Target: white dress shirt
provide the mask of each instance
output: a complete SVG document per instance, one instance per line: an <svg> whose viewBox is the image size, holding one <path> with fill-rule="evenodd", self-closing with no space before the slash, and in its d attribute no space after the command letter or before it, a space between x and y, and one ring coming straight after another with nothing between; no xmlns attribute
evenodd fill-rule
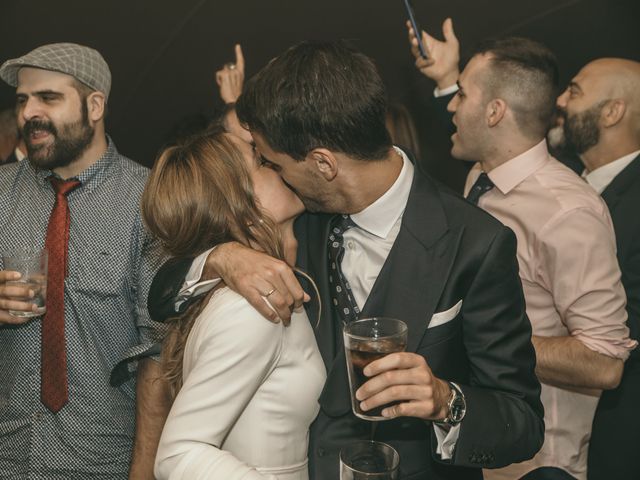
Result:
<svg viewBox="0 0 640 480"><path fill-rule="evenodd" d="M356 303L362 310L377 278L396 239L401 226L402 216L409 196L414 174L414 167L402 150L395 148L396 152L403 158L403 167L398 177L390 189L372 204L360 212L349 216L359 228L351 228L343 234L345 252L342 260L341 267L343 274L350 284Z"/></svg>
<svg viewBox="0 0 640 480"><path fill-rule="evenodd" d="M600 195L619 173L625 168L640 154L640 150L638 150L600 167L590 172L584 171L581 175Z"/></svg>

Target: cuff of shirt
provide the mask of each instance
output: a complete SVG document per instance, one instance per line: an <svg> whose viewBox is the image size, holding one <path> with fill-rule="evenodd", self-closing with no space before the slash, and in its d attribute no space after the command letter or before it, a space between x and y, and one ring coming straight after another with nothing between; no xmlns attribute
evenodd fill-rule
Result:
<svg viewBox="0 0 640 480"><path fill-rule="evenodd" d="M204 252L194 259L186 276L183 284L176 298L175 306L175 310L179 311L181 305L190 298L200 295L209 291L221 282L220 278L201 281L202 273L206 264L206 261L209 255L216 247L214 247Z"/></svg>
<svg viewBox="0 0 640 480"><path fill-rule="evenodd" d="M461 425L459 424L452 427L442 426L432 422L437 441L436 453L440 456L442 460L451 460L452 458L460 431Z"/></svg>
<svg viewBox="0 0 640 480"><path fill-rule="evenodd" d="M638 342L628 337L616 340L610 339L597 339L583 334L579 331L574 331L571 335L583 343L588 348L598 353L625 361L629 356L631 351L637 347Z"/></svg>
<svg viewBox="0 0 640 480"><path fill-rule="evenodd" d="M444 96L452 94L457 92L459 88L457 84L454 84L450 86L442 89L439 89L437 86L434 90L434 97L438 98Z"/></svg>
<svg viewBox="0 0 640 480"><path fill-rule="evenodd" d="M113 387L118 387L135 376L139 360L146 358L151 358L155 361L160 361L161 347L161 341L156 342L149 342L134 346L127 350L123 356L112 369L110 376L110 385Z"/></svg>

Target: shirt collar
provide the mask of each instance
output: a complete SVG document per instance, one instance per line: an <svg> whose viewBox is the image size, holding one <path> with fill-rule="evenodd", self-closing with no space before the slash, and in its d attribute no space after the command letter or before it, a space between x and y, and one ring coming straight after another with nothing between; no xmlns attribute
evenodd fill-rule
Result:
<svg viewBox="0 0 640 480"><path fill-rule="evenodd" d="M637 150L614 161L600 167L590 172L584 170L581 176L599 193L602 193L606 188L620 172L640 154L640 150Z"/></svg>
<svg viewBox="0 0 640 480"><path fill-rule="evenodd" d="M548 152L546 140L542 141L523 153L491 170L487 175L502 194L506 195L529 176L550 160L550 156ZM478 163L478 170L480 169Z"/></svg>
<svg viewBox="0 0 640 480"><path fill-rule="evenodd" d="M21 148L16 147L14 152L17 160L19 162L25 159L26 157L26 155L19 149Z"/></svg>
<svg viewBox="0 0 640 480"><path fill-rule="evenodd" d="M379 198L373 203L359 213L350 215L351 219L356 223L358 227L380 238L386 238L389 233L403 212L407 203L413 180L414 172L414 166L407 156L401 149L394 147L395 151L402 157L403 165L398 177L391 187Z"/></svg>
<svg viewBox="0 0 640 480"><path fill-rule="evenodd" d="M119 155L114 143L111 138L107 135L107 149L97 161L74 178L81 182L81 188L88 190L92 190L103 182L108 176L109 172ZM38 182L45 187L49 185L49 177L59 177L52 170L46 169L40 169L36 167L35 169Z"/></svg>

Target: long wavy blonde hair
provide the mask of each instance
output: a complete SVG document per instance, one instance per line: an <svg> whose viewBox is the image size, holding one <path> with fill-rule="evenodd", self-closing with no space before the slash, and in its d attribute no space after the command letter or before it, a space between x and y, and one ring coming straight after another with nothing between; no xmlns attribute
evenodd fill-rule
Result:
<svg viewBox="0 0 640 480"><path fill-rule="evenodd" d="M178 145L168 147L161 152L151 172L142 197L142 213L145 224L161 241L168 252L175 257L193 257L218 244L235 241L256 247L276 258L284 259L283 245L278 226L260 207L255 196L250 175L241 153L226 133L216 130L203 135L191 138ZM186 341L196 319L208 302L210 294L193 302L183 314L168 320L168 331L163 343L162 352L163 375L169 386L173 398L182 386L182 370L184 349Z"/></svg>

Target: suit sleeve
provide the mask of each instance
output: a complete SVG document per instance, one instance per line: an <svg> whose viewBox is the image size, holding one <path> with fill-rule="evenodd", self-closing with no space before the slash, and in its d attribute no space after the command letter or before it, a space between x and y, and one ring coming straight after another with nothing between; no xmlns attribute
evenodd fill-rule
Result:
<svg viewBox="0 0 640 480"><path fill-rule="evenodd" d="M158 271L154 277L149 290L147 305L150 316L154 321L163 322L176 314L175 305L176 299L193 260L192 258L172 258L165 262ZM183 311L189 305L183 304Z"/></svg>
<svg viewBox="0 0 640 480"><path fill-rule="evenodd" d="M449 94L437 97L433 97L434 110L437 117L439 121L449 134L453 134L455 131L455 127L452 120L453 114L447 110L447 107L452 98L456 95L454 93Z"/></svg>
<svg viewBox="0 0 640 480"><path fill-rule="evenodd" d="M512 231L504 227L491 244L483 257L463 303L463 339L470 364L469 383L461 386L467 401L467 413L462 423L452 462L457 466L497 468L532 458L541 447L544 439L544 411L540 398L541 386L535 374L535 353L531 340L531 326L525 311L525 304L516 255L516 239Z"/></svg>
<svg viewBox="0 0 640 480"><path fill-rule="evenodd" d="M239 298L211 314L206 309L192 331L185 350L185 362L191 361L192 365L175 400L162 432L155 463L155 475L160 480L202 480L216 478L230 480L262 480L268 478L221 447L226 437L261 385L273 370L278 361L282 349L283 327L264 320L259 313Z"/></svg>
<svg viewBox="0 0 640 480"><path fill-rule="evenodd" d="M640 231L635 241L631 243L632 246L624 264L622 265L623 283L627 297L628 324L631 338L640 341ZM640 347L631 352L636 360L640 360Z"/></svg>

